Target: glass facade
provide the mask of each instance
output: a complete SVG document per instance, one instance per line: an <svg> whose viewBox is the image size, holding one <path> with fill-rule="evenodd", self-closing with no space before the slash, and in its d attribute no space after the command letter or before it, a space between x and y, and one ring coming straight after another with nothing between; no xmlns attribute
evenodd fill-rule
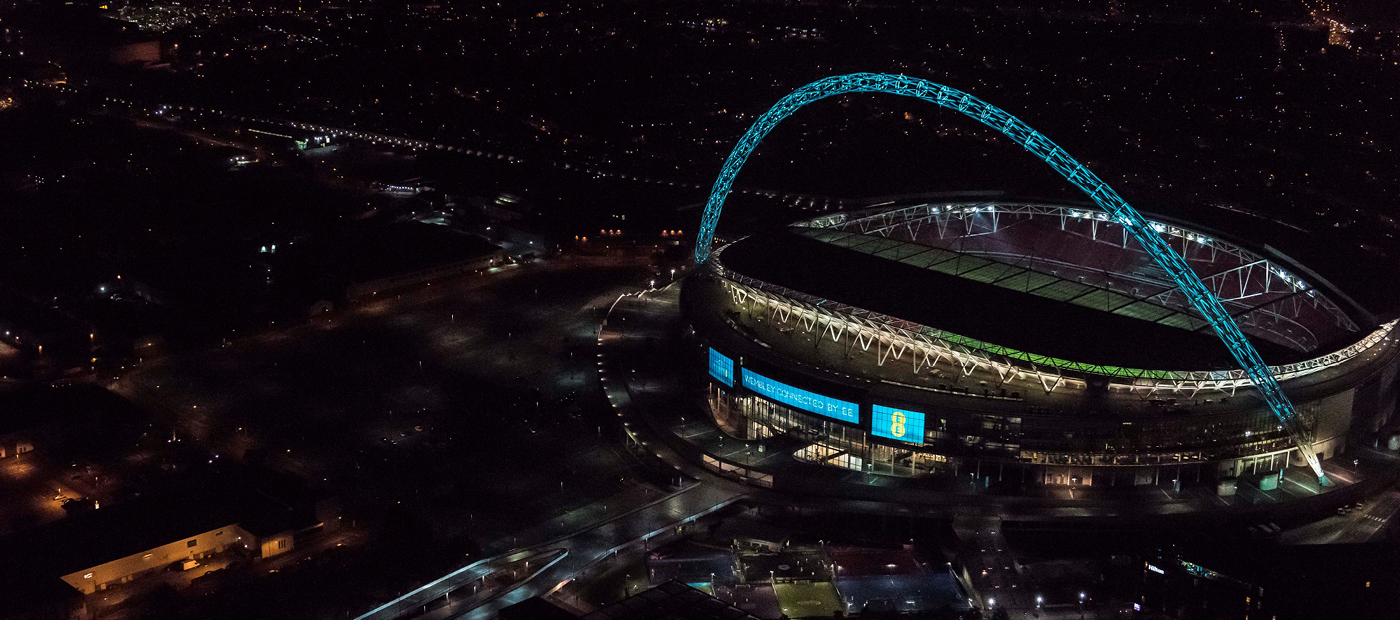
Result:
<svg viewBox="0 0 1400 620"><path fill-rule="evenodd" d="M766 439L776 437L788 437L807 442L806 446L794 452L794 458L824 465L868 472L902 476L922 476L953 464L947 457L930 452L872 442L870 434L857 427L845 425L749 394L738 394L718 389L710 389L711 410L719 427L727 433L741 439Z"/></svg>
<svg viewBox="0 0 1400 620"><path fill-rule="evenodd" d="M710 349L710 412L721 431L746 441L786 437L803 444L791 453L798 460L866 472L905 476L951 473L986 482L1006 475L1007 467L1023 480L1052 484L1159 484L1166 470L1167 481L1189 476L1199 480L1276 470L1287 465L1291 442L1268 410L1227 412L1216 415L1123 417L1089 415L1073 417L1028 409L1024 415L1006 415L927 405L920 410L876 404L870 406L869 432L861 425L861 406L782 383L746 369L740 369L742 390L729 389L723 372L716 376L716 363L731 359ZM1320 416L1316 402L1300 408L1310 425Z"/></svg>
<svg viewBox="0 0 1400 620"><path fill-rule="evenodd" d="M742 374L742 386L758 394L805 411L855 424L860 422L858 404L824 396L774 380L747 369Z"/></svg>

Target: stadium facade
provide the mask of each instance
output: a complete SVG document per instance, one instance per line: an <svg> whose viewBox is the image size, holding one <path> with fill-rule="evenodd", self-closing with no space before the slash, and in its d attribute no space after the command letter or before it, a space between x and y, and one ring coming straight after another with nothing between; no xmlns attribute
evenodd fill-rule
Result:
<svg viewBox="0 0 1400 620"><path fill-rule="evenodd" d="M1272 410L1174 283L1107 213L1088 205L957 201L895 204L819 217L721 246L685 284L681 305L699 341L708 413L716 426L733 439L765 442L802 463L903 478L947 478L973 490L1012 485L1120 486L1213 484L1222 493L1234 493L1238 481L1265 492L1277 484L1285 467L1308 465ZM1341 292L1300 275L1308 268L1185 224L1152 221L1152 225L1192 267L1259 349L1295 406L1320 461L1337 456L1358 430L1379 429L1394 408L1395 358L1392 322L1367 325ZM779 472L748 467L744 476L768 485ZM706 455L710 467L725 470L724 454Z"/></svg>

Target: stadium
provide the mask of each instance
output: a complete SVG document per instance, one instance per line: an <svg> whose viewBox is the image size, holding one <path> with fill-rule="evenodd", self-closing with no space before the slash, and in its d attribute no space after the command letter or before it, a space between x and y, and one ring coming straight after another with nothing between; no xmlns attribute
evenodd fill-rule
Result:
<svg viewBox="0 0 1400 620"><path fill-rule="evenodd" d="M698 267L685 281L678 301L694 347L690 378L704 386L704 419L667 423L675 451L713 472L750 484L804 495L928 505L997 505L1002 512L1079 514L1077 506L1100 506L1110 514L1128 504L1165 512L1276 505L1317 497L1362 481L1342 456L1354 441L1385 448L1377 432L1395 410L1394 310L1357 302L1365 293L1332 284L1345 267L1320 273L1291 255L1315 253L1317 243L1274 221L1230 214L1227 229L1139 213L1063 150L1013 117L960 91L904 76L856 74L818 81L793 93L760 118L731 155L711 197L696 249ZM824 215L711 246L722 201L744 160L771 127L803 104L846 92L884 92L917 97L962 113L998 130L1041 158L1093 201L1009 200L998 194L925 196Z"/></svg>
<svg viewBox="0 0 1400 620"><path fill-rule="evenodd" d="M1164 480L1211 484L1230 494L1241 476L1256 489L1273 490L1287 466L1306 467L1289 435L1220 342L1168 279L1105 213L1086 206L983 201L888 205L805 220L720 247L683 289L684 310L703 344L708 409L718 429L739 440L785 438L802 446L790 452L797 461L889 476L970 478L972 489L1002 483L1085 486L1161 485ZM1325 462L1345 449L1353 425L1380 426L1371 393L1393 369L1392 322L1363 329L1332 292L1296 275L1307 268L1271 258L1210 232L1153 221L1223 302L1257 347L1315 437L1312 449Z"/></svg>

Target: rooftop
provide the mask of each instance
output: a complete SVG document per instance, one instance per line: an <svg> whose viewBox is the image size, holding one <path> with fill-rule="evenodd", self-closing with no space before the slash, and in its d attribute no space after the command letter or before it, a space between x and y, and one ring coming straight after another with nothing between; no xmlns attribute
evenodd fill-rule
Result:
<svg viewBox="0 0 1400 620"><path fill-rule="evenodd" d="M1149 369L1192 370L1233 369L1238 364L1213 332L1182 329L923 268L812 239L790 228L750 236L726 248L721 257L725 266L741 274L822 298L885 314L988 343L1084 363ZM1267 363L1276 364L1296 361L1308 356L1264 341L1254 341Z"/></svg>

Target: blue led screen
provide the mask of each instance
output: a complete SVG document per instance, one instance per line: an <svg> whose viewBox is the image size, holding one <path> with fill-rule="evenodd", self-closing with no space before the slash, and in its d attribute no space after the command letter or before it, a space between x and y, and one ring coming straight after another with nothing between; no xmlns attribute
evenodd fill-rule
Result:
<svg viewBox="0 0 1400 620"><path fill-rule="evenodd" d="M742 385L760 395L796 408L828 417L852 423L859 423L859 406L855 403L839 400L820 395L767 378L746 368L742 374Z"/></svg>
<svg viewBox="0 0 1400 620"><path fill-rule="evenodd" d="M925 415L920 412L898 409L880 405L872 405L872 434L881 437L919 444L923 444Z"/></svg>
<svg viewBox="0 0 1400 620"><path fill-rule="evenodd" d="M734 383L733 380L734 364L732 359L720 353L713 348L709 349L709 374L714 378L728 386L733 387Z"/></svg>

